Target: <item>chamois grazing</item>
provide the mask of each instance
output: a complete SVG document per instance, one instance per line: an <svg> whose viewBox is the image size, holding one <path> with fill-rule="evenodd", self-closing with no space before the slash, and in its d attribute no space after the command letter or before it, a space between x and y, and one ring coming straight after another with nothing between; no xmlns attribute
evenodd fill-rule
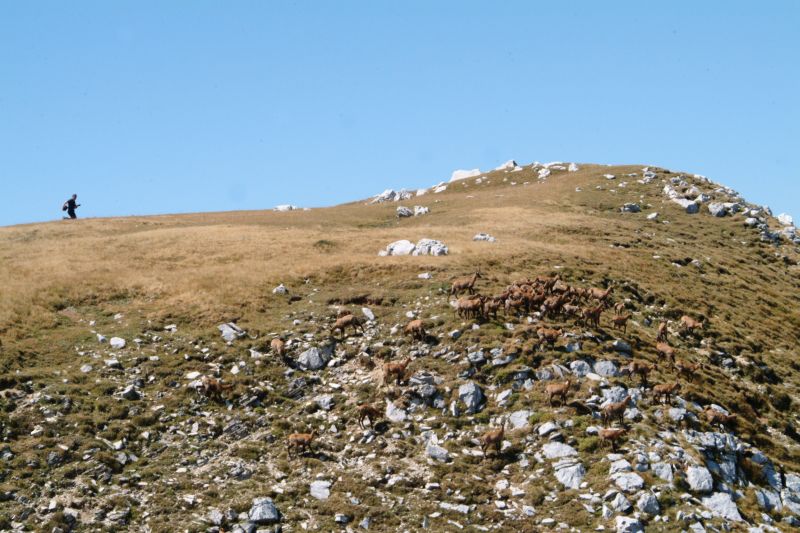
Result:
<svg viewBox="0 0 800 533"><path fill-rule="evenodd" d="M651 365L641 361L634 360L624 369L628 372L632 379L634 375L639 375L642 385L647 386L648 378L649 373L656 369L656 364Z"/></svg>
<svg viewBox="0 0 800 533"><path fill-rule="evenodd" d="M411 361L411 357L406 357L402 362L386 362L383 367L384 373L384 383L388 383L391 379L392 376L395 376L397 385L399 385L405 376L406 370Z"/></svg>
<svg viewBox="0 0 800 533"><path fill-rule="evenodd" d="M315 429L310 433L296 433L290 434L287 438L287 452L290 459L292 456L293 451L296 457L298 453L302 454L309 450L313 441L317 436L317 431Z"/></svg>
<svg viewBox="0 0 800 533"><path fill-rule="evenodd" d="M675 360L675 349L668 344L664 342L658 342L656 348L657 353L670 361L674 366Z"/></svg>
<svg viewBox="0 0 800 533"><path fill-rule="evenodd" d="M725 426L736 422L736 414L727 415L711 407L705 407L704 414L708 422L713 425L720 425Z"/></svg>
<svg viewBox="0 0 800 533"><path fill-rule="evenodd" d="M357 405L357 409L359 425L364 430L364 421L368 420L371 426L374 426L375 421L379 420L381 416L381 410L374 406L367 403Z"/></svg>
<svg viewBox="0 0 800 533"><path fill-rule="evenodd" d="M285 343L282 339L278 338L271 339L270 347L273 353L281 357L285 355Z"/></svg>
<svg viewBox="0 0 800 533"><path fill-rule="evenodd" d="M700 363L694 363L688 362L678 359L674 365L679 375L685 376L688 380L693 382L698 374L698 371L704 366Z"/></svg>
<svg viewBox="0 0 800 533"><path fill-rule="evenodd" d="M560 398L561 406L566 405L567 395L571 386L571 379L569 378L564 382L554 383L546 385L545 390L548 398L548 402L551 407L553 407L553 399L557 397Z"/></svg>
<svg viewBox="0 0 800 533"><path fill-rule="evenodd" d="M619 402L613 402L608 404L602 408L602 419L605 424L607 424L615 418L619 420L620 424L623 424L623 416L631 396L627 395Z"/></svg>
<svg viewBox="0 0 800 533"><path fill-rule="evenodd" d="M338 329L344 337L346 334L346 329L350 326L353 330L356 334L359 330L364 333L363 321L354 315L350 314L337 319L335 323L331 326L330 330L333 335Z"/></svg>
<svg viewBox="0 0 800 533"><path fill-rule="evenodd" d="M627 325L628 320L633 316L629 313L626 314L619 314L612 317L612 321L614 329L622 329L623 333L626 333Z"/></svg>
<svg viewBox="0 0 800 533"><path fill-rule="evenodd" d="M696 329L704 329L704 322L696 320L692 318L687 315L683 315L680 320L682 327L686 333L693 334Z"/></svg>
<svg viewBox="0 0 800 533"><path fill-rule="evenodd" d="M404 330L404 334L413 336L411 338L417 339L421 341L425 340L427 334L425 330L423 320L419 319L416 319L411 321L405 326Z"/></svg>
<svg viewBox="0 0 800 533"><path fill-rule="evenodd" d="M667 342L668 332L667 325L668 325L667 321L663 321L658 325L657 335L657 339L656 337L657 342L661 342L665 343Z"/></svg>
<svg viewBox="0 0 800 533"><path fill-rule="evenodd" d="M616 452L616 443L628 430L624 428L601 428L598 434L601 440L601 443L610 443L613 452Z"/></svg>
<svg viewBox="0 0 800 533"><path fill-rule="evenodd" d="M681 387L680 383L677 381L674 383L667 383L656 385L652 389L653 391L654 399L657 400L661 397L661 403L665 403L664 400L671 405L671 396L678 391Z"/></svg>
<svg viewBox="0 0 800 533"><path fill-rule="evenodd" d="M465 291L469 292L469 294L475 294L475 290L474 287L477 280L483 277L478 269L473 275L454 279L451 286L450 296L456 296Z"/></svg>
<svg viewBox="0 0 800 533"><path fill-rule="evenodd" d="M500 427L486 432L480 437L481 449L484 458L487 456L487 452L489 448L494 447L496 455L499 454L504 435L505 422L501 422Z"/></svg>
<svg viewBox="0 0 800 533"><path fill-rule="evenodd" d="M556 329L546 328L542 327L537 329L536 333L539 341L539 345L546 344L553 348L555 344L558 340L562 334L562 329Z"/></svg>
<svg viewBox="0 0 800 533"><path fill-rule="evenodd" d="M207 376L203 376L200 381L200 385L198 389L198 392L211 399L222 400L224 392L233 388L233 384L224 383L217 379Z"/></svg>

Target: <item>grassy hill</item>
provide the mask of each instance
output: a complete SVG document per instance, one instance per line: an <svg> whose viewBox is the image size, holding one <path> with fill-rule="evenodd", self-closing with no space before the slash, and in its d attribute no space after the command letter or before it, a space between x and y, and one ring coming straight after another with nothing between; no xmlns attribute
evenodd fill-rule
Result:
<svg viewBox="0 0 800 533"><path fill-rule="evenodd" d="M746 213L714 218L704 205L693 215L664 195L664 186L682 180L725 202L732 194L695 176L655 168L647 181L640 166L582 165L576 172L554 169L542 180L540 166L496 171L448 184L447 191L373 205L368 200L314 210L239 212L81 220L0 228L0 502L0 529L200 531L246 527L254 498L269 497L280 511L282 531L359 529L369 520L369 531L478 530L626 527L617 517L636 519L653 531L682 530L697 522L715 528L763 524L791 530L793 473L800 472L798 404L800 325L799 246L762 240L760 231L745 224ZM485 275L476 285L482 294L499 294L515 279L559 274L570 286L614 288L613 299L633 315L625 333L611 327L612 308L605 312L597 329L563 316L519 315L481 321L456 317L448 302L449 281L478 269ZM618 368L634 359L658 364L646 388L627 376L574 375L569 398L590 405L592 413L546 403L543 380L569 371L574 361L611 362ZM599 404L620 389L634 396L618 458L598 441ZM441 239L450 248L447 256L377 257L378 251L395 240ZM681 376L656 354L656 326L670 319L670 342L682 360L704 364L693 381ZM571 489L561 482L545 445L557 442L570 446L583 470L581 485ZM506 433L502 453L483 458L475 439L515 412L526 426ZM340 306L375 313L364 334L333 337L328 331ZM405 419L360 429L354 408L367 400ZM297 355L314 346L333 349L333 362L318 372L296 368ZM651 385L677 380L683 385L673 409L686 409L686 420L652 398ZM190 384L204 374L235 385L222 401L203 397ZM285 436L314 429L321 433L312 452L289 459ZM407 382L383 386L382 364L411 356ZM726 430L708 423L700 410L713 403L738 416L736 426ZM479 412L465 414L458 388L471 381L487 396ZM608 470L617 461L628 461L644 486L627 489ZM541 324L564 329L555 347L533 348L534 330ZM421 343L401 334L410 317L424 318L430 338ZM714 486L700 490L686 479L694 466L709 469ZM682 314L705 320L707 327L695 335L679 333ZM229 343L221 338L218 324L234 322L248 334ZM729 493L741 520L710 510ZM397 205L430 207L428 215L397 219ZM269 352L270 340L279 335L289 342L285 359ZM308 488L314 480L330 482L329 498L316 499ZM658 501L658 512L643 512L636 504L649 494ZM714 448L702 440L731 431L729 443ZM430 446L445 448L450 456L445 462L429 457ZM656 474L655 464L669 464L671 481ZM493 243L471 240L480 231L497 237ZM120 350L97 338L126 340ZM626 203L637 203L642 212L621 212ZM776 232L781 226L764 212L763 219ZM436 388L429 398L419 391L428 382ZM510 363L494 365L491 359L509 355ZM780 506L763 503L776 492ZM490 362L474 364L480 350ZM271 292L283 282L287 296Z"/></svg>

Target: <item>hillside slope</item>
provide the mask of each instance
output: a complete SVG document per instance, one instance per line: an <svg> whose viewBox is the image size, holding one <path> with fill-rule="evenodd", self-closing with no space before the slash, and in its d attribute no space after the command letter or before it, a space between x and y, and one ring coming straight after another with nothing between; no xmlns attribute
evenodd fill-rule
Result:
<svg viewBox="0 0 800 533"><path fill-rule="evenodd" d="M800 523L800 438L798 431L800 255L792 233L767 211L700 177L641 166L537 165L506 168L448 183L445 190L393 202L363 201L322 209L83 220L0 228L0 351L0 529L174 531L273 529L408 531L596 529L667 531L719 527L790 530ZM484 295L500 295L514 280L559 275L572 288L614 288L609 299L631 315L625 331L612 327L613 307L604 311L597 326L560 313L546 316L536 308L495 318L458 317L448 302L451 279L481 271L475 287ZM377 256L390 242L434 238L448 245L448 256ZM682 374L656 352L657 326L668 319L668 341L680 360L703 367ZM331 333L330 328L342 307L364 318L364 332ZM286 435L318 431L310 451L288 456ZM201 376L215 376L234 388L218 397L197 391ZM546 385L571 379L567 405L548 404ZM481 452L479 436L505 423L500 451ZM599 441L598 429L611 426L628 428L614 452ZM411 361L400 383L381 379L385 361ZM602 421L603 405L631 397L622 421ZM620 371L633 360L656 364L645 383ZM677 381L681 387L668 406L653 396L653 386ZM382 420L360 424L356 406L366 401L380 408ZM416 340L401 331L412 318L423 318L427 336ZM705 408L738 415L728 425L708 422ZM429 214L397 218L396 207L428 206ZM537 343L540 326L561 330L554 343ZM225 341L217 326L232 322L245 333ZM706 323L691 334L679 326L683 314ZM276 336L287 341L283 358L269 347ZM473 241L478 232L495 236L496 242ZM281 283L289 293L272 292Z"/></svg>

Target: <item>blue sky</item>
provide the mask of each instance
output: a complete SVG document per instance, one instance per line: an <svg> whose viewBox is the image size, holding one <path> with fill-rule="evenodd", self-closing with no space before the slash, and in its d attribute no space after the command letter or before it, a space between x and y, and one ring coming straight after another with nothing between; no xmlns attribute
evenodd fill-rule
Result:
<svg viewBox="0 0 800 533"><path fill-rule="evenodd" d="M386 188L427 186L447 178L455 168L491 168L508 159L651 164L703 174L741 191L749 200L800 216L800 173L795 159L800 152L800 61L800 2L679 1L667 2L468 2L360 2L74 1L8 1L0 3L0 176L4 199L0 225L60 218L60 204L73 192L79 193L80 217L268 208L285 202L305 206L329 205L377 194Z"/></svg>

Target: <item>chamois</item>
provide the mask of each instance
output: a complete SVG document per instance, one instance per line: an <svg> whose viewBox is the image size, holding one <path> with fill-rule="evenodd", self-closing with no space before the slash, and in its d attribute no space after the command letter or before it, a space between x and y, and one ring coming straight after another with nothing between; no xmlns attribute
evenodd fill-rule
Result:
<svg viewBox="0 0 800 533"><path fill-rule="evenodd" d="M207 376L203 376L198 390L201 394L209 398L219 400L223 399L223 392L233 388L233 384L224 383L217 379Z"/></svg>
<svg viewBox="0 0 800 533"><path fill-rule="evenodd" d="M340 330L343 336L346 335L346 328L351 326L355 334L360 330L363 334L364 329L362 320L351 314L338 318L330 330L332 335L335 331Z"/></svg>
<svg viewBox="0 0 800 533"><path fill-rule="evenodd" d="M275 338L271 340L270 345L272 352L281 357L285 354L285 342L279 338Z"/></svg>
<svg viewBox="0 0 800 533"><path fill-rule="evenodd" d="M598 433L602 443L609 442L611 445L613 452L616 452L616 441L620 439L628 430L624 428L601 428Z"/></svg>
<svg viewBox="0 0 800 533"><path fill-rule="evenodd" d="M660 396L663 404L665 399L666 402L671 404L671 397L675 392L681 388L681 384L677 381L674 383L667 383L656 385L652 389L653 391L654 399L658 400Z"/></svg>
<svg viewBox="0 0 800 533"><path fill-rule="evenodd" d="M384 372L384 383L388 382L393 374L396 378L396 382L398 386L404 377L408 366L411 361L411 357L406 357L402 362L389 362L385 363L383 368Z"/></svg>
<svg viewBox="0 0 800 533"><path fill-rule="evenodd" d="M405 326L404 330L404 334L413 336L411 337L422 341L426 338L426 332L424 326L423 320L419 319L416 319L411 321Z"/></svg>
<svg viewBox="0 0 800 533"><path fill-rule="evenodd" d="M685 332L688 332L689 334L693 334L695 329L704 329L705 325L704 322L696 320L692 318L687 315L683 315L680 320Z"/></svg>
<svg viewBox="0 0 800 533"><path fill-rule="evenodd" d="M667 321L663 321L659 324L657 334L657 339L656 337L657 342L662 342L667 343L668 332L667 325L668 325Z"/></svg>
<svg viewBox="0 0 800 533"><path fill-rule="evenodd" d="M731 423L736 423L736 414L727 415L717 410L710 407L706 407L704 411L707 421L711 424L717 424L725 426Z"/></svg>
<svg viewBox="0 0 800 533"><path fill-rule="evenodd" d="M358 415L359 425L363 430L364 426L364 421L369 420L370 425L373 426L376 420L380 419L381 415L381 410L375 406L365 403L357 406L357 411Z"/></svg>
<svg viewBox="0 0 800 533"><path fill-rule="evenodd" d="M600 322L600 317L602 313L605 308L602 303L595 307L584 308L583 315L584 321L593 326L597 328Z"/></svg>
<svg viewBox="0 0 800 533"><path fill-rule="evenodd" d="M670 360L674 366L675 360L675 349L668 344L664 342L658 342L656 348L658 354Z"/></svg>
<svg viewBox="0 0 800 533"><path fill-rule="evenodd" d="M619 314L613 317L612 318L613 327L616 329L622 329L624 333L626 333L627 325L628 320L633 316L629 313L625 314Z"/></svg>
<svg viewBox="0 0 800 533"><path fill-rule="evenodd" d="M552 348L558 340L562 333L561 329L556 329L546 328L542 327L537 329L536 333L539 340L540 345L544 343L548 344Z"/></svg>
<svg viewBox="0 0 800 533"><path fill-rule="evenodd" d="M473 275L454 279L451 286L450 296L457 296L462 292L466 290L471 294L475 294L474 286L477 280L483 277L478 269Z"/></svg>
<svg viewBox="0 0 800 533"><path fill-rule="evenodd" d="M566 404L567 395L571 384L571 380L569 377L567 381L545 385L545 391L548 397L548 402L551 407L553 407L553 399L559 396L562 406Z"/></svg>
<svg viewBox="0 0 800 533"><path fill-rule="evenodd" d="M685 376L688 380L693 382L698 372L702 367L702 363L694 363L688 362L678 359L674 363L675 368L679 374Z"/></svg>
<svg viewBox="0 0 800 533"><path fill-rule="evenodd" d="M504 435L505 422L501 422L500 427L486 432L480 437L481 449L484 457L487 457L487 452L490 447L494 447L496 454L499 454Z"/></svg>
<svg viewBox="0 0 800 533"><path fill-rule="evenodd" d="M626 308L626 306L625 302L621 301L617 303L614 306L615 315L622 315Z"/></svg>
<svg viewBox="0 0 800 533"><path fill-rule="evenodd" d="M604 423L607 424L615 418L619 419L620 424L623 424L623 419L624 413L630 399L630 395L626 395L621 402L613 402L608 404L602 408L602 418Z"/></svg>
<svg viewBox="0 0 800 533"><path fill-rule="evenodd" d="M632 379L636 373L640 377L642 385L647 386L648 376L650 372L656 368L655 364L651 365L643 362L634 360L625 368L630 375Z"/></svg>
<svg viewBox="0 0 800 533"><path fill-rule="evenodd" d="M290 434L287 438L287 452L290 459L292 456L292 451L294 451L296 456L299 453L304 453L310 449L312 441L318 436L316 430L314 430L310 433L296 433Z"/></svg>
<svg viewBox="0 0 800 533"><path fill-rule="evenodd" d="M589 295L594 298L603 303L605 303L610 295L613 291L613 287L609 286L608 288L604 290L595 288L589 288Z"/></svg>

